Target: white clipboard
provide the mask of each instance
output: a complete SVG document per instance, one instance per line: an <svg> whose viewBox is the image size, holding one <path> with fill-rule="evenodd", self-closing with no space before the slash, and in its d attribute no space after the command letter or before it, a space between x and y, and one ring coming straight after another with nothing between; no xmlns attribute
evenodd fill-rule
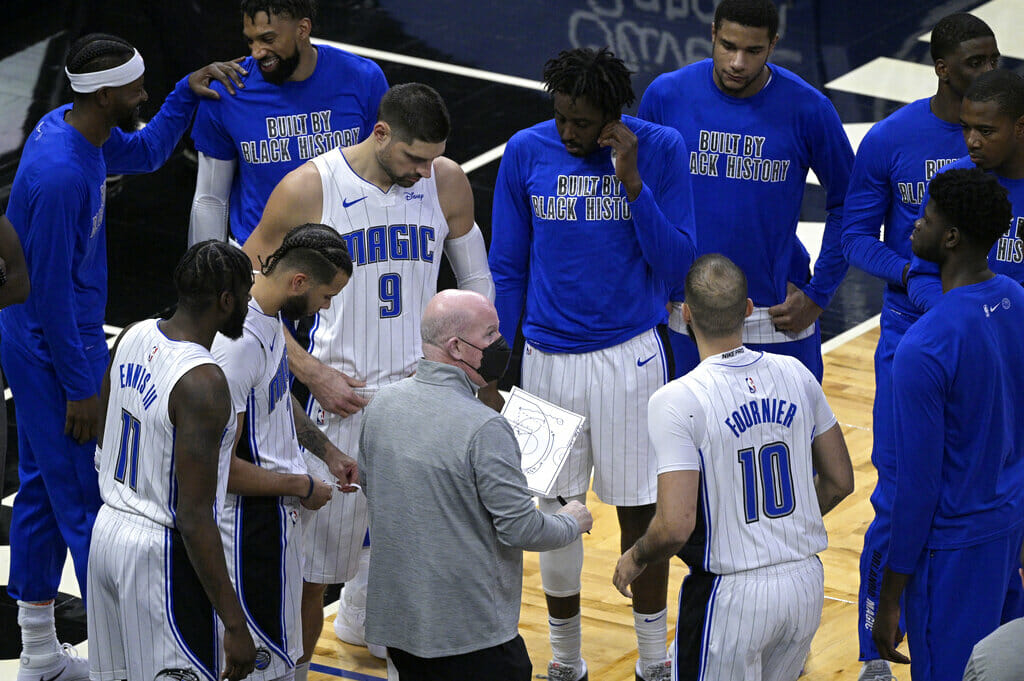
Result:
<svg viewBox="0 0 1024 681"><path fill-rule="evenodd" d="M569 452L585 421L585 417L560 407L514 386L501 412L512 427L522 454L521 464L529 489L536 494L547 497L568 457Z"/></svg>

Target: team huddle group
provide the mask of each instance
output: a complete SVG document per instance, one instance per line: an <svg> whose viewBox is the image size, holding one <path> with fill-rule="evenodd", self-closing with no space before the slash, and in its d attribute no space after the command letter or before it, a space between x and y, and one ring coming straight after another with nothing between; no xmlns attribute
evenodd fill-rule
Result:
<svg viewBox="0 0 1024 681"><path fill-rule="evenodd" d="M240 19L251 57L212 64L182 79L147 126L138 126L145 66L137 49L115 35L89 34L72 45L65 65L74 101L45 115L28 136L0 231L0 357L16 406L20 483L12 518L9 593L18 600L23 649L18 681L305 680L322 627L325 586L344 582L334 633L387 659L391 679L531 679L533 667L518 631L524 550L539 551L552 651L547 679L577 681L590 677L581 650L580 590L588 488L618 511L622 553L611 580L633 602L638 681L796 679L802 672L823 608L824 515L853 491L853 471L842 431L822 392L821 315L852 263L886 282L875 368L872 462L879 475L860 564L858 630L862 681L891 681L890 661L909 663L914 680L1021 679L1024 553L1024 378L1013 363L1024 354L1024 192L1024 79L1000 68L992 29L970 13L945 16L930 34L937 90L872 126L855 155L832 103L798 76L768 61L779 39L777 10L770 0L722 0L715 9L712 57L658 77L641 96L637 118L621 113L635 101L628 68L606 48L564 50L544 66L555 117L514 134L505 147L495 185L490 244L475 222L472 190L463 169L443 155L452 128L442 96L424 83L389 85L375 62L311 40L313 0L242 0ZM172 317L129 325L109 350L102 325L107 297L105 186L107 175L154 171L164 163L190 125L199 160L186 252L172 275L179 299ZM587 418L547 498L528 491L513 428L501 415L501 379ZM55 635L53 602L68 549L87 605L89 660L78 658ZM796 231L809 169L825 190L827 221L814 269ZM676 554L687 564L674 640L666 650L668 562ZM442 251L452 265L459 289L436 292ZM521 365L508 367L516 336L522 339ZM910 660L895 648L907 633Z"/></svg>

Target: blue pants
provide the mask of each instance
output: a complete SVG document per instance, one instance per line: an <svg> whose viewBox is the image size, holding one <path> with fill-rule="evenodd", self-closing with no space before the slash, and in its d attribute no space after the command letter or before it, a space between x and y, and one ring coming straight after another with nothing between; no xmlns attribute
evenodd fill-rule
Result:
<svg viewBox="0 0 1024 681"><path fill-rule="evenodd" d="M66 555L70 548L82 596L86 595L86 572L91 532L101 501L94 461L96 440L81 445L64 433L67 397L52 366L43 364L10 342L0 343L0 356L15 402L18 438L20 485L13 509L10 535L11 558L8 591L13 598L29 602L45 601L56 597ZM90 359L98 393L109 356L104 343Z"/></svg>
<svg viewBox="0 0 1024 681"><path fill-rule="evenodd" d="M1019 526L1015 531L996 539L961 549L924 551L904 592L912 677L914 681L960 681L974 645L998 627L1007 601L1007 585L1010 579L1018 579L1019 552L1024 534L1024 526Z"/></svg>
<svg viewBox="0 0 1024 681"><path fill-rule="evenodd" d="M860 559L860 583L858 595L858 629L860 660L865 661L880 658L872 638L872 628L879 597L882 574L890 540L892 503L895 494L896 458L894 405L891 381L894 354L901 339L914 320L885 306L881 314L880 337L874 357L875 377L875 392L872 433L873 439L871 460L878 474L878 482L870 498L875 515L865 534L864 545ZM905 625L901 620L901 628L905 630Z"/></svg>
<svg viewBox="0 0 1024 681"><path fill-rule="evenodd" d="M816 321L814 334L803 340L772 344L745 344L749 349L796 357L811 371L820 383L823 375L823 362L821 352L820 324ZM688 334L669 331L669 338L676 370L672 378L677 378L689 372L699 364L699 354L695 344Z"/></svg>

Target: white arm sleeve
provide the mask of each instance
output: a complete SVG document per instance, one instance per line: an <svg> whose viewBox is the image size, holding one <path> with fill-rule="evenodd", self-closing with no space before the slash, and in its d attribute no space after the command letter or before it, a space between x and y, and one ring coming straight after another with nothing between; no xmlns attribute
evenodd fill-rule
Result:
<svg viewBox="0 0 1024 681"><path fill-rule="evenodd" d="M478 226L474 223L473 227L466 234L456 238L445 240L444 251L450 261L460 289L475 291L485 296L493 303L495 296L495 289L489 268L484 238Z"/></svg>
<svg viewBox="0 0 1024 681"><path fill-rule="evenodd" d="M228 234L228 204L237 161L216 159L199 151L196 190L191 209L188 242L189 247L199 242L211 239L226 241Z"/></svg>

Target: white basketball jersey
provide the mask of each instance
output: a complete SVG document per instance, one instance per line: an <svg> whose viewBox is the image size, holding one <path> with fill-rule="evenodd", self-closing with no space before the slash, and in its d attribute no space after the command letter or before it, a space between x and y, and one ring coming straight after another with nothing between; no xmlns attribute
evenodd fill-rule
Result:
<svg viewBox="0 0 1024 681"><path fill-rule="evenodd" d="M827 548L827 539L814 488L811 449L812 439L837 423L818 383L810 372L794 358L740 348L704 359L693 371L661 388L651 399L649 416L652 441L658 456L659 472L696 468L699 463L701 504L698 523L703 522L706 541L703 552L703 569L716 574L725 574L804 559Z"/></svg>
<svg viewBox="0 0 1024 681"><path fill-rule="evenodd" d="M110 390L107 405L102 449L97 451L100 490L103 502L114 509L143 516L166 527L174 527L177 502L177 483L174 470L174 446L175 428L169 418L168 407L170 393L182 376L197 366L215 363L209 351L196 343L170 340L159 329L158 320L146 320L135 325L122 336L110 367ZM234 437L234 419L229 419L221 436L215 514L219 516L224 503L231 447Z"/></svg>
<svg viewBox="0 0 1024 681"><path fill-rule="evenodd" d="M279 315L266 315L254 299L250 301L242 337L234 341L218 333L211 349L214 358L224 371L230 389L234 414L245 413L242 436L237 451L239 456L263 468L280 473L306 473L306 467L297 442L290 392L290 378L283 328Z"/></svg>
<svg viewBox="0 0 1024 681"><path fill-rule="evenodd" d="M407 188L395 184L386 192L356 174L338 148L311 160L320 172L323 190L322 222L334 228L346 241L355 268L349 283L333 301L330 308L319 313L310 333L310 353L320 361L367 382L367 392L410 375L421 353L420 321L425 306L435 293L444 243L449 231L437 194L435 174Z"/></svg>

